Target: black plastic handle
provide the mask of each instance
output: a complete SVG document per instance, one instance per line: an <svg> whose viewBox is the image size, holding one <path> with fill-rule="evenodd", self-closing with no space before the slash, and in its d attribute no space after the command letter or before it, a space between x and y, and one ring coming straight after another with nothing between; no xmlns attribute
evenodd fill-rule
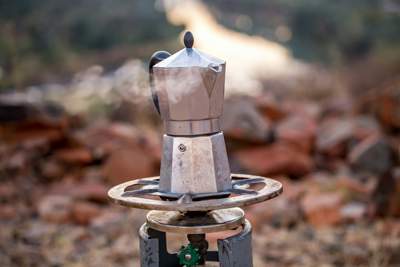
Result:
<svg viewBox="0 0 400 267"><path fill-rule="evenodd" d="M154 105L155 105L156 109L160 115L159 99L158 101L158 99L157 92L154 86L153 75L153 66L172 55L169 52L165 51L156 51L151 57L149 63L149 70L150 88L151 92Z"/></svg>

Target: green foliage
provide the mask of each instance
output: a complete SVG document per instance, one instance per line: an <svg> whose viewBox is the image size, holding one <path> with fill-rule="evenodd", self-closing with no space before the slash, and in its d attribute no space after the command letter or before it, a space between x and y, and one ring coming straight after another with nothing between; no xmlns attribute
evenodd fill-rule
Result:
<svg viewBox="0 0 400 267"><path fill-rule="evenodd" d="M149 57L151 52L161 47L166 49L176 44L176 38L181 29L170 25L162 12L155 11L154 1L144 0L39 0L0 0L0 88L22 88L30 84L41 83L77 70L94 63L106 65L120 65L122 58L136 57L145 59ZM282 43L292 50L295 56L313 62L341 66L359 58L371 55L398 55L400 44L400 4L398 0L267 0L243 0L239 1L223 0L203 0L210 6L220 22L228 27L265 37ZM277 29L281 26L287 27L292 35L287 40L281 40L277 34ZM248 16L241 25L237 20L240 15Z"/></svg>
<svg viewBox="0 0 400 267"><path fill-rule="evenodd" d="M393 44L400 45L400 4L394 0L339 0L335 1L329 0L272 0L266 1L258 0L236 1L234 5L229 0L206 0L207 3L214 6L214 10L221 10L225 12L218 12L220 19L226 26L235 28L234 20L238 15L243 14L249 16L253 21L253 27L247 30L248 33L260 35L279 42L275 30L278 26L283 25L289 28L292 34L291 39L284 44L290 48L296 57L315 62L341 65L374 52L379 47L381 48L385 46L393 48ZM391 11L385 8L385 3L396 5L398 10Z"/></svg>
<svg viewBox="0 0 400 267"><path fill-rule="evenodd" d="M153 1L145 0L128 1L124 0L56 0L42 0L38 1L32 0L0 0L0 67L3 72L3 79L0 78L0 89L6 87L21 87L30 82L35 82L35 76L39 75L38 67L44 71L53 70L58 68L62 71L73 60L89 54L99 54L98 63L102 63L101 53L122 47L128 47L151 42L158 42L171 39L176 37L180 29L169 25L166 21L165 14L155 10ZM148 54L143 55L141 51L131 50L127 56L136 57L148 57Z"/></svg>

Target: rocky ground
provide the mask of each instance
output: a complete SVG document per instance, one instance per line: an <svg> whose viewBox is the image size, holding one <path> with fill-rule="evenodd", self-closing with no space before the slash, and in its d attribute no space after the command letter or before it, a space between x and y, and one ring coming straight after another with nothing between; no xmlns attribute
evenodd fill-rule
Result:
<svg viewBox="0 0 400 267"><path fill-rule="evenodd" d="M323 100L280 98L266 94L256 98L232 96L226 101L224 119L225 134L232 170L276 178L284 184L284 193L276 199L247 208L247 215L254 227L254 266L400 266L400 168L399 163L400 141L400 79L395 80L360 97L343 96L327 98ZM157 119L147 104L121 102L100 119L64 111L61 104L54 104L11 100L3 95L0 102L0 266L138 266L138 247L136 232L144 217L144 211L125 209L109 203L106 193L111 186L130 179L157 175L160 161L160 127Z"/></svg>

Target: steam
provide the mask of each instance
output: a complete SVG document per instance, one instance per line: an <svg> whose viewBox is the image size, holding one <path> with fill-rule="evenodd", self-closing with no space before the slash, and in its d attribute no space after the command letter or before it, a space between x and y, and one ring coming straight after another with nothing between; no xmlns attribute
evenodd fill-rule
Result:
<svg viewBox="0 0 400 267"><path fill-rule="evenodd" d="M206 92L210 93L214 86L215 78L217 77L213 76L213 70L209 69L201 70L197 68L176 68L174 69L169 69L167 74L161 79L156 81L155 88L158 94L163 94L162 90L165 90L168 96L168 101L172 103L176 103L181 101L185 96L193 94L197 90L206 90Z"/></svg>
<svg viewBox="0 0 400 267"><path fill-rule="evenodd" d="M33 104L37 103L52 102L57 103L63 107L71 114L87 113L94 109L100 110L109 105L117 105L123 102L131 102L136 105L149 102L150 94L148 72L143 63L139 60L130 60L116 70L111 72L105 72L103 67L96 65L76 74L70 83L64 84L46 84L27 88L24 92L18 93L2 94L0 99L7 99L8 101L32 103Z"/></svg>

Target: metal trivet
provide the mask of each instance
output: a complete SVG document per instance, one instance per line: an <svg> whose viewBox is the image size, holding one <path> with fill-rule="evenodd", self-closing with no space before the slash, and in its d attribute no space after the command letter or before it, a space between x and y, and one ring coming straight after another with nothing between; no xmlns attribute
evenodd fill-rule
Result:
<svg viewBox="0 0 400 267"><path fill-rule="evenodd" d="M159 178L157 177L146 178L138 180L130 181L115 186L109 190L108 194L111 199L118 204L130 207L153 210L178 211L182 212L191 211L205 211L230 208L235 207L241 207L265 201L278 196L282 191L282 184L275 180L258 176L239 174L232 174L232 189L228 191L220 192L222 198L217 198L209 199L209 194L177 194L161 192L158 190ZM168 198L168 201L160 199L154 199L154 195L163 198ZM211 196L216 197L215 193Z"/></svg>

